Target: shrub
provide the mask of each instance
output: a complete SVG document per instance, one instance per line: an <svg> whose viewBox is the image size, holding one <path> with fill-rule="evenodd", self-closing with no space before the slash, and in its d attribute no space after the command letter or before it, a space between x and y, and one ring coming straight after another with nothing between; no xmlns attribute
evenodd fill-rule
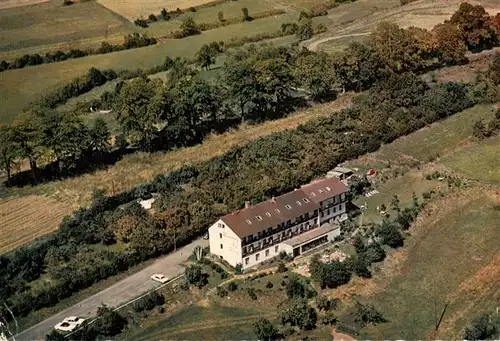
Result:
<svg viewBox="0 0 500 341"><path fill-rule="evenodd" d="M320 295L316 297L316 305L319 310L329 311L332 306L332 302L325 296Z"/></svg>
<svg viewBox="0 0 500 341"><path fill-rule="evenodd" d="M154 291L149 294L138 300L133 304L133 310L136 312L141 312L146 310L148 311L153 309L154 307L163 305L165 301L164 296L155 291Z"/></svg>
<svg viewBox="0 0 500 341"><path fill-rule="evenodd" d="M289 280L286 286L286 292L289 299L296 297L299 297L304 298L306 295L306 289L302 282L295 276L292 276Z"/></svg>
<svg viewBox="0 0 500 341"><path fill-rule="evenodd" d="M257 296L255 292L255 289L253 288L247 288L246 290L249 297L253 300L257 300Z"/></svg>
<svg viewBox="0 0 500 341"><path fill-rule="evenodd" d="M369 324L373 324L374 325L387 322L387 320L375 309L373 305L367 304L363 304L358 301L355 301L355 322L359 324L359 325L363 327Z"/></svg>
<svg viewBox="0 0 500 341"><path fill-rule="evenodd" d="M335 324L337 320L336 315L332 312L328 312L328 313L322 316L321 319L321 323L324 325L333 325Z"/></svg>
<svg viewBox="0 0 500 341"><path fill-rule="evenodd" d="M281 260L278 264L277 271L279 273L283 273L287 271L288 270L284 263Z"/></svg>
<svg viewBox="0 0 500 341"><path fill-rule="evenodd" d="M221 298L222 298L228 295L228 292L223 288L219 286L217 286L216 289L216 295L220 297Z"/></svg>
<svg viewBox="0 0 500 341"><path fill-rule="evenodd" d="M234 282L229 282L228 285L228 290L232 292L237 290L238 289L238 285Z"/></svg>
<svg viewBox="0 0 500 341"><path fill-rule="evenodd" d="M273 283L270 281L269 280L266 284L266 288L273 288Z"/></svg>
<svg viewBox="0 0 500 341"><path fill-rule="evenodd" d="M135 25L140 27L147 28L149 26L146 20L142 19L136 19L134 22Z"/></svg>

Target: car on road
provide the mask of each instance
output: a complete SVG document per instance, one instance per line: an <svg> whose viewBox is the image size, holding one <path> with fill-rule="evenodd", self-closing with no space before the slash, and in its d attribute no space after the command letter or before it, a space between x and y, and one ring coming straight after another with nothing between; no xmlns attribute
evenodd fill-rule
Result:
<svg viewBox="0 0 500 341"><path fill-rule="evenodd" d="M203 235L203 239L206 240L210 239L209 238L209 234L207 233L206 233Z"/></svg>
<svg viewBox="0 0 500 341"><path fill-rule="evenodd" d="M55 330L66 332L70 332L74 330L81 325L82 325L85 320L85 319L75 316L71 316L66 318L61 322L55 326Z"/></svg>
<svg viewBox="0 0 500 341"><path fill-rule="evenodd" d="M158 282L162 283L162 284L167 282L170 279L162 274L155 274L151 276L151 279Z"/></svg>

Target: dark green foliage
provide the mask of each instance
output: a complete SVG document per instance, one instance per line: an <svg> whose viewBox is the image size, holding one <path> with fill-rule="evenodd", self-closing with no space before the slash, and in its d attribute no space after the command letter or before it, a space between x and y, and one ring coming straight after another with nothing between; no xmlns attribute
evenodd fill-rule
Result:
<svg viewBox="0 0 500 341"><path fill-rule="evenodd" d="M227 291L223 288L219 286L217 286L216 289L216 295L221 298L222 298L228 295L228 291Z"/></svg>
<svg viewBox="0 0 500 341"><path fill-rule="evenodd" d="M403 238L401 234L398 230L395 224L385 219L381 224L376 227L375 231L376 237L380 238L380 242L393 248L397 248L403 246L404 242Z"/></svg>
<svg viewBox="0 0 500 341"><path fill-rule="evenodd" d="M165 8L163 8L160 14L163 20L167 20L166 21L170 19L170 15L169 14Z"/></svg>
<svg viewBox="0 0 500 341"><path fill-rule="evenodd" d="M149 26L147 21L143 19L136 19L134 22L135 25L143 28L147 28Z"/></svg>
<svg viewBox="0 0 500 341"><path fill-rule="evenodd" d="M327 312L325 315L321 316L321 323L324 325L335 325L336 321L337 323L337 318L335 314L332 312Z"/></svg>
<svg viewBox="0 0 500 341"><path fill-rule="evenodd" d="M229 282L228 285L228 290L232 292L237 290L238 289L238 285L233 281L231 282Z"/></svg>
<svg viewBox="0 0 500 341"><path fill-rule="evenodd" d="M290 300L278 307L279 311L279 319L283 325L287 325L296 326L303 330L309 330L315 328L317 320L317 314L315 310L311 307L310 307L305 299L293 299L295 300Z"/></svg>
<svg viewBox="0 0 500 341"><path fill-rule="evenodd" d="M254 323L253 328L258 340L265 341L271 341L278 340L280 339L280 335L277 329L272 325L270 321L264 318L261 318Z"/></svg>
<svg viewBox="0 0 500 341"><path fill-rule="evenodd" d="M196 265L192 265L185 268L185 275L186 279L189 283L198 287L201 288L208 283L207 280L207 274L203 273L201 267Z"/></svg>
<svg viewBox="0 0 500 341"><path fill-rule="evenodd" d="M351 273L345 263L340 262L336 261L327 263L321 263L316 256L311 260L309 268L311 272L312 278L320 284L321 288L329 287L330 288L334 288L344 284L348 283L351 277Z"/></svg>
<svg viewBox="0 0 500 341"><path fill-rule="evenodd" d="M349 187L349 192L350 196L354 199L361 195L368 189L372 186L365 175L361 177L356 175L354 175L350 178Z"/></svg>
<svg viewBox="0 0 500 341"><path fill-rule="evenodd" d="M281 260L278 264L277 271L279 273L283 273L287 271L288 270L284 263Z"/></svg>
<svg viewBox="0 0 500 341"><path fill-rule="evenodd" d="M157 306L162 306L165 302L164 296L156 291L152 291L151 293L140 299L133 304L133 308L135 312L147 311L151 310Z"/></svg>
<svg viewBox="0 0 500 341"><path fill-rule="evenodd" d="M464 332L463 339L468 340L480 340L497 339L500 334L500 318L492 314L484 314L478 318L473 321L470 326L466 327Z"/></svg>
<svg viewBox="0 0 500 341"><path fill-rule="evenodd" d="M387 322L387 320L383 317L381 313L377 311L373 305L367 304L363 304L358 301L355 301L355 308L356 310L354 314L356 323L363 327L369 324L373 324L374 325Z"/></svg>
<svg viewBox="0 0 500 341"><path fill-rule="evenodd" d="M241 274L242 272L242 264L240 263L238 263L235 268L235 274Z"/></svg>
<svg viewBox="0 0 500 341"><path fill-rule="evenodd" d="M286 292L289 299L295 298L298 297L304 298L306 294L306 289L304 285L297 276L292 276L288 281L287 285L286 286Z"/></svg>
<svg viewBox="0 0 500 341"><path fill-rule="evenodd" d="M266 288L273 288L274 285L273 284L271 281L268 281L266 284Z"/></svg>
<svg viewBox="0 0 500 341"><path fill-rule="evenodd" d="M66 340L65 336L56 330L55 329L45 336L45 340L48 341L64 341Z"/></svg>
<svg viewBox="0 0 500 341"><path fill-rule="evenodd" d="M377 243L373 243L368 245L362 256L367 264L371 264L375 262L379 262L383 260L385 257L385 252L381 246Z"/></svg>
<svg viewBox="0 0 500 341"><path fill-rule="evenodd" d="M354 259L353 264L353 270L356 275L360 277L367 278L371 278L371 273L368 268L368 264L369 265L363 257L357 257Z"/></svg>
<svg viewBox="0 0 500 341"><path fill-rule="evenodd" d="M243 22L248 21L249 21L253 18L250 17L248 9L245 7L244 7L240 10L242 10L242 20Z"/></svg>
<svg viewBox="0 0 500 341"><path fill-rule="evenodd" d="M314 32L312 25L312 21L308 19L309 20L304 20L298 25L296 33L297 37L301 40L307 40L311 38L313 36Z"/></svg>
<svg viewBox="0 0 500 341"><path fill-rule="evenodd" d="M483 139L487 137L488 137L488 131L485 125L482 120L478 120L474 122L473 129L473 136L477 138L478 139Z"/></svg>
<svg viewBox="0 0 500 341"><path fill-rule="evenodd" d="M332 307L333 309L333 305L332 301L325 296L320 295L318 296L317 296L315 300L317 308L321 311L329 311Z"/></svg>
<svg viewBox="0 0 500 341"><path fill-rule="evenodd" d="M188 17L181 25L180 28L183 35L183 37L200 34L200 30L192 17Z"/></svg>
<svg viewBox="0 0 500 341"><path fill-rule="evenodd" d="M154 14L150 14L148 18L150 21L155 22L158 20L156 16Z"/></svg>
<svg viewBox="0 0 500 341"><path fill-rule="evenodd" d="M257 294L256 296L255 289L250 287L246 289L248 295L252 300L256 300L257 298Z"/></svg>

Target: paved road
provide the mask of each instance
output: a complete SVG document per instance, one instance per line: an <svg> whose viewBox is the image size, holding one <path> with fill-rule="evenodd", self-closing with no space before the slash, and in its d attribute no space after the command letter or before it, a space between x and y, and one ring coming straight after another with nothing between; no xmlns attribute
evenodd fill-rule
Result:
<svg viewBox="0 0 500 341"><path fill-rule="evenodd" d="M53 316L29 328L15 336L16 341L41 340L46 334L50 332L55 325L68 316L74 316L89 317L95 314L97 310L103 303L109 306L117 306L128 301L153 288L161 284L151 281L150 276L156 273L161 273L170 278L172 278L182 273L185 269L180 264L186 261L195 246L199 245L203 247L210 245L208 240L199 239L183 247L172 253L157 260L152 264L146 268L124 279L108 288Z"/></svg>

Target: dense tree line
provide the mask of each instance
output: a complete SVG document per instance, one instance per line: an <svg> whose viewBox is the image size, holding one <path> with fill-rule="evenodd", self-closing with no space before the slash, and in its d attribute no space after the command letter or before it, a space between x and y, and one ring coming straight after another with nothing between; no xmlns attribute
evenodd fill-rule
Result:
<svg viewBox="0 0 500 341"><path fill-rule="evenodd" d="M59 62L70 59L74 59L97 54L104 54L124 50L142 47L156 44L157 40L154 38L149 38L148 36L137 33L125 35L123 44L112 45L103 40L100 47L96 49L85 49L87 50L72 49L68 52L64 52L59 50L54 52L49 52L42 56L39 54L27 54L11 61L2 60L0 63L0 72L13 69L19 69L28 66Z"/></svg>
<svg viewBox="0 0 500 341"><path fill-rule="evenodd" d="M330 116L312 121L295 129L271 135L234 149L222 156L157 177L150 183L112 197L97 196L90 208L82 208L63 221L57 232L0 257L0 294L17 315L26 315L31 311L54 304L75 292L149 258L163 254L200 236L217 217L240 207L247 201L258 202L291 190L326 172L339 163L378 149L380 145L483 101L490 100L495 87L485 87L486 81L468 86L456 83L428 84L411 72L395 72L406 68L391 68L377 54L375 47L355 44L341 57L333 58L346 70L351 70L352 80L335 78L340 88L371 89L358 97L352 107ZM205 131L199 126L234 117L238 120L262 120L282 116L295 100L292 86L299 82L294 75L294 65L303 58L306 65L316 65L307 58L330 58L326 55L315 55L310 52L284 48L265 48L237 52L230 57L219 83L207 83L185 65L176 65L169 85L141 78L123 85L117 96L121 123L129 141L148 148L159 141L168 145L185 145L201 138ZM39 144L32 144L32 134L63 163L66 158L77 158L79 154L67 142L75 139L83 128L75 116L62 117L52 112L41 111L34 122L43 122L41 129L27 125L22 142L28 159L36 165ZM160 195L153 215L146 213L134 200L149 197L152 192ZM383 244L394 240L393 226L376 229L377 236ZM33 290L31 286L43 273L51 280ZM377 250L366 250L365 259L380 258ZM113 250L94 246L116 244L124 246ZM371 60L380 60L370 70ZM317 77L322 72L311 72L311 77ZM61 132L56 128L67 121ZM343 63L349 57L357 62ZM381 74L378 65L386 65ZM220 100L221 94L233 94ZM348 51L357 51L354 58ZM324 64L318 63L318 68L325 68ZM348 273L340 278L345 282ZM50 142L53 133L57 138Z"/></svg>

